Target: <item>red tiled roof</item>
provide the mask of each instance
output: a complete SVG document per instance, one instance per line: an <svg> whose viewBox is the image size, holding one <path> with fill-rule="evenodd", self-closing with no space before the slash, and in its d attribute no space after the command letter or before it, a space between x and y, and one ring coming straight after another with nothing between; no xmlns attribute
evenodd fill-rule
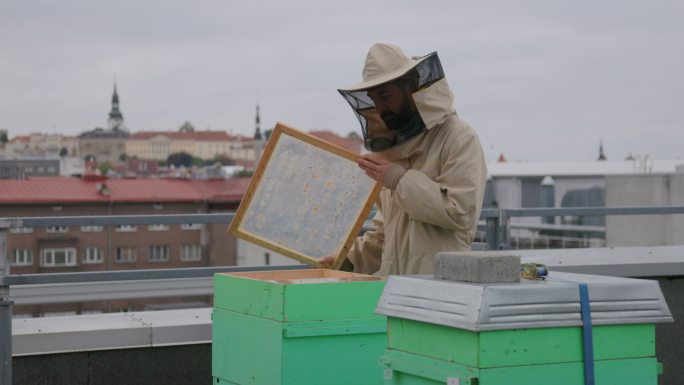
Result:
<svg viewBox="0 0 684 385"><path fill-rule="evenodd" d="M30 142L30 136L15 136L8 142Z"/></svg>
<svg viewBox="0 0 684 385"><path fill-rule="evenodd" d="M234 141L241 142L253 142L254 140L253 138L248 136L237 135L230 138Z"/></svg>
<svg viewBox="0 0 684 385"><path fill-rule="evenodd" d="M144 179L108 179L103 181L91 180L85 180L69 177L43 177L20 180L0 180L0 204L34 204L113 202L196 202L200 201L227 202L237 202L241 200L248 187L250 178L235 178L224 180ZM102 194L98 192L98 187L104 183L109 194Z"/></svg>
<svg viewBox="0 0 684 385"><path fill-rule="evenodd" d="M314 136L326 141L337 146L348 150L356 154L360 154L361 147L362 143L359 139L345 138L341 137L333 132L327 131L310 131L309 133Z"/></svg>
<svg viewBox="0 0 684 385"><path fill-rule="evenodd" d="M241 177L239 178L200 181L195 187L199 189L207 198L211 202L236 202L241 200L247 189L251 180L251 177Z"/></svg>
<svg viewBox="0 0 684 385"><path fill-rule="evenodd" d="M253 168L254 166L254 161L241 159L235 159L234 162L236 166L242 166L246 168Z"/></svg>
<svg viewBox="0 0 684 385"><path fill-rule="evenodd" d="M232 139L225 131L197 131L193 132L163 131L142 131L130 135L128 139L131 140L146 140L158 136L164 136L174 140L184 140L207 141L228 141Z"/></svg>

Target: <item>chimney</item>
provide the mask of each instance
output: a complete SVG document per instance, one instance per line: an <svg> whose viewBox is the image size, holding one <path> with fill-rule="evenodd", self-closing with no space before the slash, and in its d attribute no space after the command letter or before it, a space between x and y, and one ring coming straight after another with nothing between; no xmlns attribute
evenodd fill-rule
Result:
<svg viewBox="0 0 684 385"><path fill-rule="evenodd" d="M104 182L102 183L96 183L95 187L99 195L108 196L112 195L110 190Z"/></svg>

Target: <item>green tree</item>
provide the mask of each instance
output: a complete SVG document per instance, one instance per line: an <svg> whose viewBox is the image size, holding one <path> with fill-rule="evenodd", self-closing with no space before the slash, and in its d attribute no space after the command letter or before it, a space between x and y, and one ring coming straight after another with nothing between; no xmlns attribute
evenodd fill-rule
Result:
<svg viewBox="0 0 684 385"><path fill-rule="evenodd" d="M205 162L205 165L212 165L218 163L219 163L224 166L233 165L235 165L235 160L232 159L222 155L217 155L212 159Z"/></svg>
<svg viewBox="0 0 684 385"><path fill-rule="evenodd" d="M175 153L168 156L166 163L170 166L171 165L178 167L182 166L187 167L192 166L193 162L193 156L187 153L183 152Z"/></svg>
<svg viewBox="0 0 684 385"><path fill-rule="evenodd" d="M59 156L62 157L64 157L68 155L68 149L67 151L66 147L62 147L59 152Z"/></svg>
<svg viewBox="0 0 684 385"><path fill-rule="evenodd" d="M125 162L128 158L126 154L124 153L120 155L119 158L120 161Z"/></svg>
<svg viewBox="0 0 684 385"><path fill-rule="evenodd" d="M235 174L236 177L251 177L253 174L253 170L243 170L236 173Z"/></svg>
<svg viewBox="0 0 684 385"><path fill-rule="evenodd" d="M7 134L3 132L0 136L0 142L5 143L7 143L9 140Z"/></svg>
<svg viewBox="0 0 684 385"><path fill-rule="evenodd" d="M100 172L100 175L105 176L107 176L108 172L111 168L111 165L107 162L103 163L100 163L97 167Z"/></svg>

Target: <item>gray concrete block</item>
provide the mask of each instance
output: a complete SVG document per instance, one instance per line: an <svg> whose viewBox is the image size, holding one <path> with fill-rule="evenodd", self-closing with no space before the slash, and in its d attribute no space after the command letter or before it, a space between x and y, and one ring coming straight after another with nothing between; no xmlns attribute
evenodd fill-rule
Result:
<svg viewBox="0 0 684 385"><path fill-rule="evenodd" d="M504 254L500 252L446 252L438 253L435 257L435 278L448 280L481 283L492 283L515 282L520 281L521 264L519 255L508 254Z"/></svg>

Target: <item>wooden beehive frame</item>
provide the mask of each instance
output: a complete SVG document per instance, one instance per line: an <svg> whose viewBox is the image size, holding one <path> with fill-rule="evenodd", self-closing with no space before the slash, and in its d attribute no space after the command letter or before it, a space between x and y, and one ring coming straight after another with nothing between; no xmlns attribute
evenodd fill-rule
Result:
<svg viewBox="0 0 684 385"><path fill-rule="evenodd" d="M229 232L241 238L268 249L315 267L321 266L318 259L277 243L241 228L247 213L251 208L252 200L272 159L275 148L283 135L289 136L312 145L340 157L356 162L360 156L325 141L278 122L275 127L264 150L260 161L255 170L248 188L234 217L229 227ZM345 235L345 241L335 257L335 261L332 267L338 269L343 263L348 251L376 199L381 188L381 184L375 183L359 211L358 217L353 225Z"/></svg>

